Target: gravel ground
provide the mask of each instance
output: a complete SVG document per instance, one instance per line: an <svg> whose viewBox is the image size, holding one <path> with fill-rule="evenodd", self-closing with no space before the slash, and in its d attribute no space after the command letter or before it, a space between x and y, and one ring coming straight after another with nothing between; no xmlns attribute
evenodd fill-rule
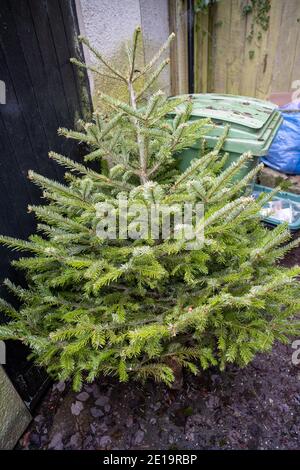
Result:
<svg viewBox="0 0 300 470"><path fill-rule="evenodd" d="M160 450L209 449L300 449L300 366L293 365L291 361L293 350L291 346L277 344L270 355L259 354L254 362L243 370L232 366L222 373L212 369L197 377L185 376L182 389L177 391L149 382L144 386L137 383L123 384L107 378L84 387L81 393L74 393L67 383L54 384L37 410L34 420L18 444L18 449L156 449ZM300 264L300 248L289 255L284 261L285 265Z"/></svg>
<svg viewBox="0 0 300 470"><path fill-rule="evenodd" d="M300 370L291 363L292 347L276 345L271 355L259 355L250 366L242 370L232 367L222 373L214 370L204 373L199 377L186 377L182 390L174 391L152 383L142 386L135 383L127 384L120 384L110 379L84 387L81 393L75 393L64 383L55 383L43 401L30 427L20 441L19 448L28 449L174 449L300 449Z"/></svg>

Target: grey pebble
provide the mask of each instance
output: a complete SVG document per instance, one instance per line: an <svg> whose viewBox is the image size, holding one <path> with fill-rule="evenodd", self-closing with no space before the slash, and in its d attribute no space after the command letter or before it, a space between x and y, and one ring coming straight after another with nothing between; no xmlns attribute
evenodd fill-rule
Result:
<svg viewBox="0 0 300 470"><path fill-rule="evenodd" d="M77 401L71 405L71 413L76 416L79 416L84 407L82 403L83 402Z"/></svg>
<svg viewBox="0 0 300 470"><path fill-rule="evenodd" d="M35 422L38 423L42 423L45 419L43 415L37 415L34 419Z"/></svg>
<svg viewBox="0 0 300 470"><path fill-rule="evenodd" d="M100 393L99 388L97 384L93 384L92 387L92 391L94 398L96 398L100 397L101 394Z"/></svg>
<svg viewBox="0 0 300 470"><path fill-rule="evenodd" d="M90 435L88 435L84 441L83 446L85 448L89 448L92 446L90 446L93 440L92 436Z"/></svg>
<svg viewBox="0 0 300 470"><path fill-rule="evenodd" d="M93 406L90 410L91 415L96 418L98 418L104 416L104 415L103 411L98 408L94 407Z"/></svg>
<svg viewBox="0 0 300 470"><path fill-rule="evenodd" d="M128 417L126 421L126 427L130 427L132 426L134 421L132 416L131 415L129 416Z"/></svg>
<svg viewBox="0 0 300 470"><path fill-rule="evenodd" d="M69 444L72 448L77 449L80 447L81 441L81 437L79 433L78 432L71 436Z"/></svg>
<svg viewBox="0 0 300 470"><path fill-rule="evenodd" d="M86 392L84 391L80 393L76 396L76 399L82 402L84 402L88 400L89 396L90 395Z"/></svg>
<svg viewBox="0 0 300 470"><path fill-rule="evenodd" d="M145 431L139 430L138 430L134 438L134 444L141 444L143 442L145 433L143 432Z"/></svg>
<svg viewBox="0 0 300 470"><path fill-rule="evenodd" d="M99 443L100 447L104 448L111 444L112 441L110 437L111 436L105 435L100 438Z"/></svg>
<svg viewBox="0 0 300 470"><path fill-rule="evenodd" d="M55 434L54 435L50 443L49 444L48 448L51 449L58 450L62 450L63 448L62 435L63 434L59 432Z"/></svg>
<svg viewBox="0 0 300 470"><path fill-rule="evenodd" d="M59 392L63 392L64 391L66 386L65 382L61 381L59 381L59 382L55 384L55 390L56 388Z"/></svg>
<svg viewBox="0 0 300 470"><path fill-rule="evenodd" d="M95 404L98 406L103 407L108 404L109 400L109 398L107 396L103 395L99 395L99 396L96 401Z"/></svg>

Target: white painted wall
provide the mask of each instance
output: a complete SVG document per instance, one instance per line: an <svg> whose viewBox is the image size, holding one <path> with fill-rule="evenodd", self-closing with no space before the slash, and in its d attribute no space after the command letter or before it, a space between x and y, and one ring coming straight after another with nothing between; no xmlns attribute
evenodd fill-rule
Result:
<svg viewBox="0 0 300 470"><path fill-rule="evenodd" d="M141 24L139 0L81 0L81 8L83 21L86 35L97 48L108 55L112 55L122 43L130 38L136 26Z"/></svg>
<svg viewBox="0 0 300 470"><path fill-rule="evenodd" d="M77 0L77 10L81 33L88 37L92 44L107 56L112 57L120 51L121 46L131 39L134 30L136 26L140 25L143 29L145 53L145 59L148 60L157 49L167 38L169 33L168 0ZM165 92L169 94L170 86L169 70L164 73L162 78L161 85ZM94 60L88 55L86 55L87 62Z"/></svg>
<svg viewBox="0 0 300 470"><path fill-rule="evenodd" d="M145 52L145 60L149 61L159 48L166 40L170 34L169 27L169 21L168 0L139 0L141 16L141 24L143 32ZM161 75L161 87L165 93L170 94L170 69L168 66ZM169 56L169 51L166 51L162 58L164 59Z"/></svg>

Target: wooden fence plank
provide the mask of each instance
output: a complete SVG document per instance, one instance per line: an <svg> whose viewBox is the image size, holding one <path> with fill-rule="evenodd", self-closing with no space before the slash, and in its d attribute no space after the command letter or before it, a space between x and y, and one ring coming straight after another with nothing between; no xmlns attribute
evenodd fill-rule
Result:
<svg viewBox="0 0 300 470"><path fill-rule="evenodd" d="M230 37L231 11L231 1L221 0L217 2L216 7L214 10L214 18L213 20L214 24L213 45L212 44L213 52L213 76L212 81L213 90L218 93L227 93L227 82L228 62L229 58L228 54Z"/></svg>
<svg viewBox="0 0 300 470"><path fill-rule="evenodd" d="M176 34L175 40L172 42L170 50L171 64L171 91L172 95L188 93L188 62L187 31L187 0L170 0L169 3L170 25L170 31Z"/></svg>
<svg viewBox="0 0 300 470"><path fill-rule="evenodd" d="M210 29L209 27L210 23L209 18L210 12L198 12L195 16L195 30L194 34L195 40L195 78L195 91L204 93L208 92L209 86L209 41Z"/></svg>
<svg viewBox="0 0 300 470"><path fill-rule="evenodd" d="M272 84L272 91L289 91L291 86L290 79L294 63L294 56L296 51L297 41L297 32L300 26L296 18L300 16L300 4L298 0L290 0L284 2L283 6L281 26L279 31L275 32L279 37L274 65Z"/></svg>
<svg viewBox="0 0 300 470"><path fill-rule="evenodd" d="M300 56L298 52L300 45L300 0L272 0L271 5L269 25L268 31L263 31L254 19L254 13L243 15L244 0L220 0L210 8L210 16L212 24L212 47L206 61L205 54L207 47L200 32L202 26L204 30L202 13L196 16L196 31L195 38L197 42L195 58L197 66L195 77L197 89L204 91L208 90L214 92L246 95L266 98L273 92L282 92L291 91L292 81L300 79ZM207 78L211 75L210 85L206 86Z"/></svg>
<svg viewBox="0 0 300 470"><path fill-rule="evenodd" d="M299 54L300 48L300 3L298 0L295 5L295 13L293 18L293 22L292 24L294 32L294 36L296 37L294 50L289 51L294 54L293 60L293 64L291 67L288 82L292 90L292 85L294 80L300 80L300 52Z"/></svg>
<svg viewBox="0 0 300 470"><path fill-rule="evenodd" d="M274 63L277 49L280 38L279 32L282 19L282 12L283 4L282 0L272 0L270 14L269 27L266 33L264 33L261 48L260 61L256 77L256 91L255 95L259 98L265 98L269 96L271 92L271 85L274 68Z"/></svg>
<svg viewBox="0 0 300 470"><path fill-rule="evenodd" d="M245 40L246 20L242 13L243 0L231 0L231 20L230 25L229 56L227 72L228 76L227 81L227 91L233 94L240 94L241 75L243 64L243 56Z"/></svg>
<svg viewBox="0 0 300 470"><path fill-rule="evenodd" d="M2 11L10 26L9 28L2 28L0 34L1 45L7 67L9 71L11 86L18 97L18 101L21 106L24 125L26 129L27 140L31 150L29 154L27 163L31 162L34 170L45 172L49 171L52 165L48 158L42 159L40 157L44 150L47 139L45 128L42 121L39 108L37 105L36 98L29 74L27 65L22 51L21 42L17 33L15 22L12 15L8 0L3 0L1 7ZM14 52L13 56L11 53L12 49ZM32 62L31 66L35 67Z"/></svg>

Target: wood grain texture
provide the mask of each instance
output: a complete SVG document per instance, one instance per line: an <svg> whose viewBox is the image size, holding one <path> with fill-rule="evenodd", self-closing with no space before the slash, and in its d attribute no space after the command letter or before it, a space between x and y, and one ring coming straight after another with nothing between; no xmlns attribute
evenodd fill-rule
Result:
<svg viewBox="0 0 300 470"><path fill-rule="evenodd" d="M250 41L253 19L253 14L243 15L244 0L219 0L210 10L211 26L210 33L212 48L208 49L201 33L206 27L204 23L205 19L202 13L196 15L195 54L195 59L197 66L195 72L196 90L203 92L208 91L221 93L238 94L266 99L273 92L290 92L294 80L300 80L300 0L271 0L271 5L269 27L267 31L262 31L254 21L253 37Z"/></svg>
<svg viewBox="0 0 300 470"><path fill-rule="evenodd" d="M174 32L176 36L172 42L170 50L171 66L171 91L172 95L188 93L188 56L187 33L187 0L169 0L169 10L170 32Z"/></svg>
<svg viewBox="0 0 300 470"><path fill-rule="evenodd" d="M209 87L209 79L210 81L209 72L210 71L209 64L210 56L209 58L210 30L210 12L204 13L200 12L195 15L195 32L194 30L195 46L194 58L195 64L195 91L204 93L208 91Z"/></svg>

